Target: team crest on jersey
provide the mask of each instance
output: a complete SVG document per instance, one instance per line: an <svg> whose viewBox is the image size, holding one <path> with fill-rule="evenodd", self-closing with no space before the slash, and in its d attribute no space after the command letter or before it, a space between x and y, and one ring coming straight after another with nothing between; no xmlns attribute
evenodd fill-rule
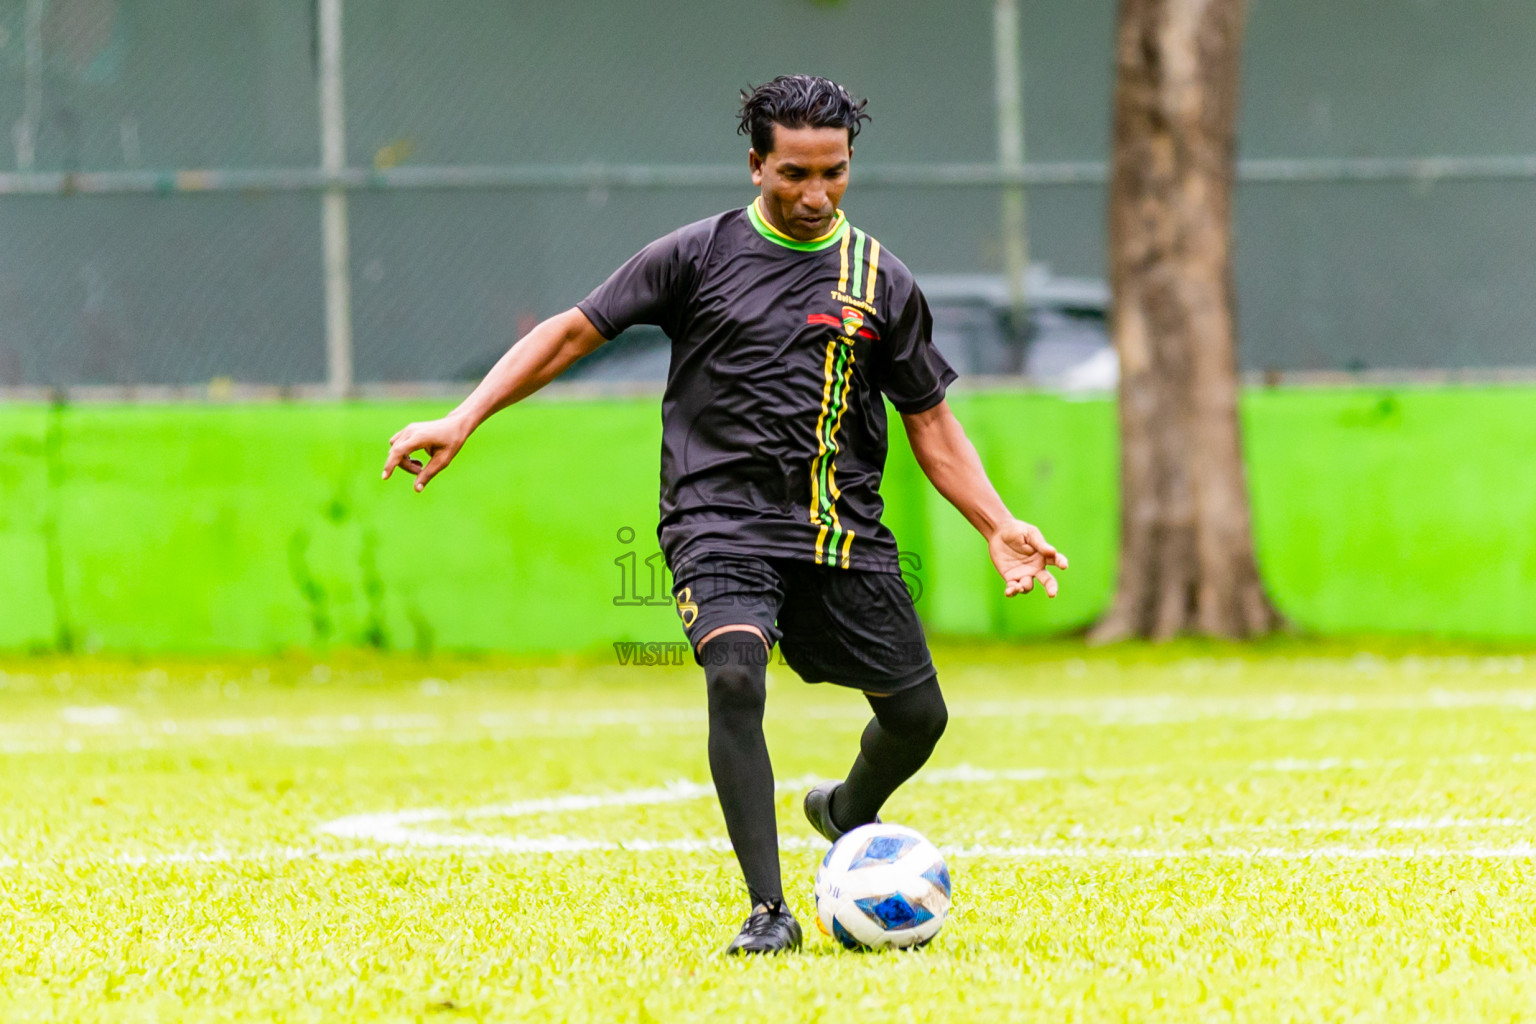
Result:
<svg viewBox="0 0 1536 1024"><path fill-rule="evenodd" d="M841 310L841 323L845 334L851 337L857 334L864 324L864 314L859 310L849 306L843 306Z"/></svg>
<svg viewBox="0 0 1536 1024"><path fill-rule="evenodd" d="M843 306L840 317L829 314L812 313L807 316L807 323L823 325L840 328L846 339L860 337L872 340L878 340L878 334L866 325L868 321L865 314L856 308L849 306Z"/></svg>

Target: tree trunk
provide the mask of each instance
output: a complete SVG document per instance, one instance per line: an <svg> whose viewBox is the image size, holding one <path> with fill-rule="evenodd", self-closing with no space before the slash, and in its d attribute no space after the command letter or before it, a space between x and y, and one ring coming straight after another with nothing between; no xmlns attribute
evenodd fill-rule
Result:
<svg viewBox="0 0 1536 1024"><path fill-rule="evenodd" d="M1116 56L1115 131L1110 213L1110 251L1114 336L1121 362L1119 393L1122 494L1121 554L1117 591L1111 610L1091 634L1098 642L1141 636L1162 640L1185 632L1232 638L1274 630L1281 621L1264 591L1255 562L1239 431L1230 223L1244 0L1121 0Z"/></svg>

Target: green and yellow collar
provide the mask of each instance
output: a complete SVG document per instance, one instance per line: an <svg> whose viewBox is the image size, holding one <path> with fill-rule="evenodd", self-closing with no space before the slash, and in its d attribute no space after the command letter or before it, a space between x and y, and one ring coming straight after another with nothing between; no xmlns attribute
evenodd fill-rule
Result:
<svg viewBox="0 0 1536 1024"><path fill-rule="evenodd" d="M806 252L823 250L837 243L848 229L846 217L840 209L829 232L815 239L804 241L797 240L774 227L762 213L760 207L761 197L757 197L747 209L749 218L755 229L765 238L779 245L798 251Z"/></svg>

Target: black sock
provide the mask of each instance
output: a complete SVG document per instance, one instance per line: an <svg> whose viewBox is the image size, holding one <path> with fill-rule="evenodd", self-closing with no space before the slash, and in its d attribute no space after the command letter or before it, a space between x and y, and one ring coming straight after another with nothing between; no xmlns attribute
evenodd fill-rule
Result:
<svg viewBox="0 0 1536 1024"><path fill-rule="evenodd" d="M833 822L841 829L847 830L873 821L889 796L925 763L945 729L948 715L936 675L924 682L889 696L867 696L874 713L861 738L861 749L843 785L834 792L831 810Z"/></svg>
<svg viewBox="0 0 1536 1024"><path fill-rule="evenodd" d="M773 774L762 726L766 697L767 646L754 632L732 630L713 638L700 649L708 691L709 727L708 752L712 776L730 838L753 904L783 902L782 886L777 842Z"/></svg>

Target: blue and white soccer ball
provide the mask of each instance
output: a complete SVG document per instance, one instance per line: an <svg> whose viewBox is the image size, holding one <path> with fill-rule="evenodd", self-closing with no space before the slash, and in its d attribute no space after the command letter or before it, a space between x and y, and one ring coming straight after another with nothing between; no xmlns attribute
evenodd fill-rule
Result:
<svg viewBox="0 0 1536 1024"><path fill-rule="evenodd" d="M877 823L859 827L842 836L826 854L817 872L815 890L818 921L822 931L851 949L910 948L930 941L943 924L951 903L951 882L947 865L938 850L923 835L905 826Z"/></svg>

